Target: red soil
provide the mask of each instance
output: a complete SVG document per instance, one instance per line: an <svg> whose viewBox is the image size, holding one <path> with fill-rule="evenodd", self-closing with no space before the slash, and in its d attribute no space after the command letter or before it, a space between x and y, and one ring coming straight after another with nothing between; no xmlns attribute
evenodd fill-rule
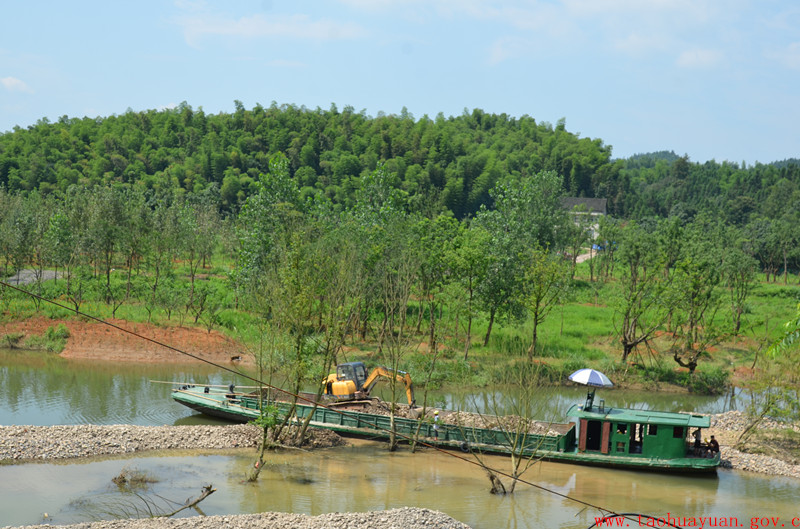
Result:
<svg viewBox="0 0 800 529"><path fill-rule="evenodd" d="M191 327L159 326L143 323L135 323L119 320L110 320L109 323L137 334L137 336L98 322L75 320L51 320L40 316L23 321L0 324L0 336L13 333L23 333L26 338L43 334L47 328L64 324L71 334L60 356L67 358L92 359L127 362L172 363L201 362L199 360L153 342L152 340L216 363L228 364L232 361L250 361L242 346L217 331Z"/></svg>

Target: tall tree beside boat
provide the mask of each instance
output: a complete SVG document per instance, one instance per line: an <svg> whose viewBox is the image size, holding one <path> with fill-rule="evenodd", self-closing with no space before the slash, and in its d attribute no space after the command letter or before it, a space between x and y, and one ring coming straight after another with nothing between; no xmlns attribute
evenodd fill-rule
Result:
<svg viewBox="0 0 800 529"><path fill-rule="evenodd" d="M367 252L363 259L364 273L361 294L366 307L371 306L379 312L381 319L377 339L377 355L395 372L399 371L405 357L409 354L411 337L407 315L413 289L420 272L420 264L424 259L415 219L406 212L403 194L391 185L391 176L382 165L363 180L352 213L361 234L360 241L366 244ZM395 426L396 404L398 390L396 377L390 377L389 382L392 397L390 419L390 449L394 450L397 445ZM429 270L432 275L437 268L432 265ZM434 286L429 282L428 288Z"/></svg>
<svg viewBox="0 0 800 529"><path fill-rule="evenodd" d="M671 299L675 300L675 309L672 314L673 339L672 348L673 358L681 367L685 367L693 374L700 360L709 356L709 349L719 343L726 335L717 316L723 304L721 280L722 258L723 252L716 246L715 241L720 240L712 233L718 226L709 219L697 218L686 231L686 238L679 255L673 267L674 271L672 286L674 294Z"/></svg>
<svg viewBox="0 0 800 529"><path fill-rule="evenodd" d="M358 241L353 222L342 218L323 202L305 209L299 200L298 190L288 175L286 158L277 156L271 163L271 173L263 178L260 193L245 204L239 229L241 248L235 278L257 303L253 307L266 323L259 328L284 338L280 340L287 348L266 347L268 354L278 356L277 361L259 359L259 365L281 366L289 375L288 387L297 396L306 384L317 388L317 397L322 393L321 382L335 362L345 338L357 304L362 277ZM296 435L302 437L307 427L308 418Z"/></svg>
<svg viewBox="0 0 800 529"><path fill-rule="evenodd" d="M621 267L620 289L615 305L615 326L622 348L621 360L626 363L638 346L651 340L669 319L672 305L669 297L671 293L669 277L665 277L663 270L663 255L658 250L654 229L649 229L637 223L630 223L620 234L619 249L617 253Z"/></svg>
<svg viewBox="0 0 800 529"><path fill-rule="evenodd" d="M484 340L484 346L488 345L495 319L499 316L519 316L521 312L519 293L522 289L526 252L535 247L546 248L550 251L558 251L563 247L564 227L568 221L566 213L561 206L562 178L554 171L542 171L529 178L509 177L497 185L490 194L494 202L494 209L483 207L477 214L475 222L490 234L493 259L488 267L485 281L480 284L478 295L489 316L487 331Z"/></svg>
<svg viewBox="0 0 800 529"><path fill-rule="evenodd" d="M527 350L528 359L531 363L538 352L539 334L539 328L554 307L561 303L569 288L569 273L568 264L560 256L540 247L534 247L524 254L527 261L523 266L524 280L519 293L522 304L527 311L527 315L532 327L532 332L530 345Z"/></svg>

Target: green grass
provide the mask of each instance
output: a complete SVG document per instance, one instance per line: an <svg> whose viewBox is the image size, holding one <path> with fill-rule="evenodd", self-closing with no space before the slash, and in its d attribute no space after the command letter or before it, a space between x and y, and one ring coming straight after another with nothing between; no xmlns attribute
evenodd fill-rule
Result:
<svg viewBox="0 0 800 529"><path fill-rule="evenodd" d="M536 354L532 363L527 360L533 330L530 322L496 320L489 344L482 346L488 323L485 317L475 317L472 330L472 343L468 358L464 360L465 322L462 318L458 332L446 306L442 312L443 318L438 324L440 342L447 346L438 356L430 384L434 387L452 383L476 387L508 382L509 378L530 379L559 384L569 372L582 367L595 367L626 382L649 384L677 384L705 394L725 385L732 370L740 366L750 366L761 348L779 336L785 323L794 316L800 293L798 285L769 284L761 277L748 300L740 335L715 346L708 358L702 359L694 376L679 367L667 352L670 343L664 338L653 340L651 349L631 358L640 365L636 368L620 363L621 349L616 335L614 302L619 285L615 280L588 282L588 265L581 264L567 303L553 309L539 328ZM267 331L262 329L263 320L256 315L236 309L226 276L229 263L219 262L212 268L202 270L196 285L208 290L218 307L211 318L201 318L197 325L212 327L245 344L248 350L256 352ZM133 322L151 322L157 325L194 325L194 315L179 316L177 312L183 310L178 303L170 318L162 307L147 311L148 286L141 282L134 285L134 296L117 307L116 318ZM36 304L28 297L8 288L0 291L0 320L7 321L43 316L56 320L75 318L71 311L45 303ZM423 318L421 333L414 334L419 306L413 302L408 310L409 340L404 349L401 368L410 372L418 384L427 378L432 358L430 353L417 351L416 345L427 340L427 316ZM378 355L375 334L380 326L380 314L375 314L366 343L355 336L347 336L348 352L338 360L363 360L370 366L387 362ZM112 318L112 307L106 303L103 276L87 281L81 311L101 319ZM42 294L69 307L70 303L65 294L66 281L62 280L42 285ZM39 346L56 351L65 337L55 328L48 336L39 338ZM124 293L124 273L112 274L112 291ZM187 292L188 282L184 266L173 279L179 288ZM723 292L724 304L716 319L724 327L728 324L727 293Z"/></svg>
<svg viewBox="0 0 800 529"><path fill-rule="evenodd" d="M54 353L60 353L65 347L67 338L69 338L70 332L63 323L56 326L47 328L41 336L30 336L25 342L26 347L34 349L42 349Z"/></svg>

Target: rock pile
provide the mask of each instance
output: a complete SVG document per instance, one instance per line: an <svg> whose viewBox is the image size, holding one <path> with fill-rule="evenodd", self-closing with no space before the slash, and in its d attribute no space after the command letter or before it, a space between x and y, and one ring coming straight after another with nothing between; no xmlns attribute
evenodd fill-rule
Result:
<svg viewBox="0 0 800 529"><path fill-rule="evenodd" d="M518 416L511 415L500 417L493 415L459 411L439 410L441 423L462 427L481 428L514 432L527 430L527 433L551 436L557 436L563 433L558 431L556 426L545 422L535 421ZM369 402L362 401L348 405L340 406L340 409L352 409L363 412L388 416L391 412L390 403L375 399ZM394 411L395 416L404 418L417 419L421 416L423 411L421 407L411 408L405 405L396 405ZM431 421L437 408L428 407L425 411L425 417Z"/></svg>
<svg viewBox="0 0 800 529"><path fill-rule="evenodd" d="M535 421L512 415L500 417L492 415L486 415L460 411L444 414L442 419L444 423L460 426L500 430L508 432L521 432L526 431L531 434L550 436L557 436L561 434L545 422Z"/></svg>
<svg viewBox="0 0 800 529"><path fill-rule="evenodd" d="M744 412L736 410L732 410L727 412L711 416L711 428L714 429L729 431L742 431L748 426L750 421ZM765 429L791 429L797 432L800 432L798 425L791 423L777 421L769 418L764 418L758 427Z"/></svg>
<svg viewBox="0 0 800 529"><path fill-rule="evenodd" d="M766 474L800 478L800 466L768 455L743 452L734 447L738 440L740 433L746 429L750 423L746 414L740 411L735 410L711 416L711 426L708 433L715 436L721 444L721 467L761 473ZM800 428L797 424L782 422L771 419L764 419L758 427L765 430L779 430L790 429L796 432L800 432Z"/></svg>

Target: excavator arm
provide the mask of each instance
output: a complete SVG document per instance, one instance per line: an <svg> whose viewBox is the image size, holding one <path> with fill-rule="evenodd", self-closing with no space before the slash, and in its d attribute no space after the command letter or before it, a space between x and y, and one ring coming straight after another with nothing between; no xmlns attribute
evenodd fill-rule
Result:
<svg viewBox="0 0 800 529"><path fill-rule="evenodd" d="M374 368L367 378L363 386L363 392L368 395L379 378L385 378L390 380L393 378L401 382L405 385L408 402L411 407L415 407L415 399L412 379L408 373L403 371L397 371L381 366Z"/></svg>

